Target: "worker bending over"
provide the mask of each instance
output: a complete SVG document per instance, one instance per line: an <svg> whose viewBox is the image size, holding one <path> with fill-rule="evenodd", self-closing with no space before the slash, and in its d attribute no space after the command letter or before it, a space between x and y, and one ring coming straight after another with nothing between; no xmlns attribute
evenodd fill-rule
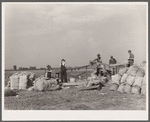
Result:
<svg viewBox="0 0 150 122"><path fill-rule="evenodd" d="M46 79L50 79L51 77L52 69L50 65L48 65L46 71L45 70L45 75Z"/></svg>

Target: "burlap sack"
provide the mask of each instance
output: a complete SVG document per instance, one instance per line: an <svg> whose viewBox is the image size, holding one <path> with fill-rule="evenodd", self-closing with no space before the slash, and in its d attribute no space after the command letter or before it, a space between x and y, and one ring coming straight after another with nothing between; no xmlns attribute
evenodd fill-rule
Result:
<svg viewBox="0 0 150 122"><path fill-rule="evenodd" d="M136 77L135 80L134 84L133 85L133 86L137 86L141 88L142 87L143 77Z"/></svg>
<svg viewBox="0 0 150 122"><path fill-rule="evenodd" d="M122 76L125 74L128 69L127 67L123 67L125 68L120 68L118 74Z"/></svg>
<svg viewBox="0 0 150 122"><path fill-rule="evenodd" d="M119 86L118 84L114 83L110 86L109 90L112 91L117 91L117 90Z"/></svg>
<svg viewBox="0 0 150 122"><path fill-rule="evenodd" d="M135 77L130 75L129 75L126 80L126 81L129 85L133 85L134 81L135 81Z"/></svg>
<svg viewBox="0 0 150 122"><path fill-rule="evenodd" d="M74 78L70 78L70 82L72 83L76 82L76 79Z"/></svg>
<svg viewBox="0 0 150 122"><path fill-rule="evenodd" d="M24 74L24 75L19 76L19 89L26 89L27 87L28 78L27 75Z"/></svg>
<svg viewBox="0 0 150 122"><path fill-rule="evenodd" d="M127 84L125 84L124 89L124 93L130 93L131 91L131 87L132 89L131 85Z"/></svg>
<svg viewBox="0 0 150 122"><path fill-rule="evenodd" d="M133 86L131 89L131 93L136 94L140 94L141 92L141 91L140 87L136 86Z"/></svg>
<svg viewBox="0 0 150 122"><path fill-rule="evenodd" d="M125 84L123 83L120 85L119 86L117 90L118 92L123 93L124 92Z"/></svg>
<svg viewBox="0 0 150 122"><path fill-rule="evenodd" d="M128 76L129 75L125 73L121 78L121 83L125 83Z"/></svg>
<svg viewBox="0 0 150 122"><path fill-rule="evenodd" d="M143 77L144 77L145 73L145 69L143 68L139 68L136 73L136 76Z"/></svg>
<svg viewBox="0 0 150 122"><path fill-rule="evenodd" d="M141 94L146 95L146 85L142 85L141 92Z"/></svg>
<svg viewBox="0 0 150 122"><path fill-rule="evenodd" d="M10 84L11 88L10 86L11 90L15 89L19 89L19 79L18 75L12 75L10 78Z"/></svg>
<svg viewBox="0 0 150 122"><path fill-rule="evenodd" d="M113 76L112 77L112 83L114 83L120 85L121 76L117 74Z"/></svg>
<svg viewBox="0 0 150 122"><path fill-rule="evenodd" d="M146 81L146 74L143 78L143 80L142 85L146 85L147 84Z"/></svg>
<svg viewBox="0 0 150 122"><path fill-rule="evenodd" d="M35 89L39 91L44 91L45 85L45 84L44 80L40 79L36 81L35 85Z"/></svg>
<svg viewBox="0 0 150 122"><path fill-rule="evenodd" d="M137 65L134 65L132 66L128 69L127 74L132 76L136 76L136 73L139 68Z"/></svg>
<svg viewBox="0 0 150 122"><path fill-rule="evenodd" d="M47 90L50 86L51 88L50 80L43 80L44 84L44 90Z"/></svg>

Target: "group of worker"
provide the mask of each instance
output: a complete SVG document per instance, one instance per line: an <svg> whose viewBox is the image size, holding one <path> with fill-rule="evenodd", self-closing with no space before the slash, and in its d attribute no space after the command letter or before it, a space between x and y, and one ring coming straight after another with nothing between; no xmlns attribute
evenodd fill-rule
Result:
<svg viewBox="0 0 150 122"><path fill-rule="evenodd" d="M67 82L67 75L66 68L65 63L66 65L65 59L62 59L60 64L61 76L61 82L64 83L62 82ZM97 63L96 67L96 71L97 70L95 74L98 76L99 74L104 75L103 72L100 71L101 67L102 60L100 54L97 54L97 58L93 60L93 61ZM128 67L132 66L134 62L134 56L131 51L132 50L128 50L129 56L128 63ZM51 77L52 69L50 65L48 65L46 71L47 76L50 80ZM109 65L112 64L116 64L117 62L117 60L112 56L110 56Z"/></svg>
<svg viewBox="0 0 150 122"><path fill-rule="evenodd" d="M95 74L98 76L100 73L101 75L102 77L104 75L101 69L101 71L99 70L103 67L101 67L102 60L100 54L97 54L97 58L93 61L97 63L96 68L97 70ZM132 50L128 50L129 55L127 67L129 67L133 65L134 61L134 56L131 51ZM117 60L112 56L110 56L109 65L114 64L118 63L117 62Z"/></svg>
<svg viewBox="0 0 150 122"><path fill-rule="evenodd" d="M61 82L67 82L67 77L66 68L65 63L66 65L65 59L62 59L60 64L61 74ZM46 75L47 79L49 79L51 78L52 69L50 65L48 65L46 71L45 72L47 76Z"/></svg>

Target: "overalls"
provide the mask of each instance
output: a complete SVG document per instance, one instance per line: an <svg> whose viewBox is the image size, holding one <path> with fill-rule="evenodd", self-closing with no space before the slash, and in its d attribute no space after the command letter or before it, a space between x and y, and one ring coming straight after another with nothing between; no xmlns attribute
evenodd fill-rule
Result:
<svg viewBox="0 0 150 122"><path fill-rule="evenodd" d="M64 83L62 82L67 82L67 78L66 67L65 66L61 64L61 82Z"/></svg>

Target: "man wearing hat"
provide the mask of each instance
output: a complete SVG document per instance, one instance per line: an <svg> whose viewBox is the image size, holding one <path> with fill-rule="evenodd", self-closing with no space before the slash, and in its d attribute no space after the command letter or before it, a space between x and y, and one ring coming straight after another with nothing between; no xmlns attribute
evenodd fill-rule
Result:
<svg viewBox="0 0 150 122"><path fill-rule="evenodd" d="M128 50L129 55L128 64L129 62L129 67L133 65L134 61L134 56L131 51L132 50Z"/></svg>
<svg viewBox="0 0 150 122"><path fill-rule="evenodd" d="M97 54L97 58L93 61L96 62L96 66L97 70L96 75L98 76L100 72L101 66L100 62L101 64L102 62L100 54Z"/></svg>
<svg viewBox="0 0 150 122"><path fill-rule="evenodd" d="M115 58L112 57L114 56L110 56L109 64L116 64L117 62ZM115 72L115 68L110 69L113 71L111 71L114 76Z"/></svg>
<svg viewBox="0 0 150 122"><path fill-rule="evenodd" d="M67 76L65 64L66 64L65 59L62 59L61 62L60 67L61 65L61 80L62 84L63 82L67 82Z"/></svg>
<svg viewBox="0 0 150 122"><path fill-rule="evenodd" d="M50 65L47 65L46 74L45 73L46 77L45 75L46 79L50 79L51 77L51 75L52 69Z"/></svg>
<svg viewBox="0 0 150 122"><path fill-rule="evenodd" d="M110 56L109 64L116 64L117 63L116 59L112 56Z"/></svg>

